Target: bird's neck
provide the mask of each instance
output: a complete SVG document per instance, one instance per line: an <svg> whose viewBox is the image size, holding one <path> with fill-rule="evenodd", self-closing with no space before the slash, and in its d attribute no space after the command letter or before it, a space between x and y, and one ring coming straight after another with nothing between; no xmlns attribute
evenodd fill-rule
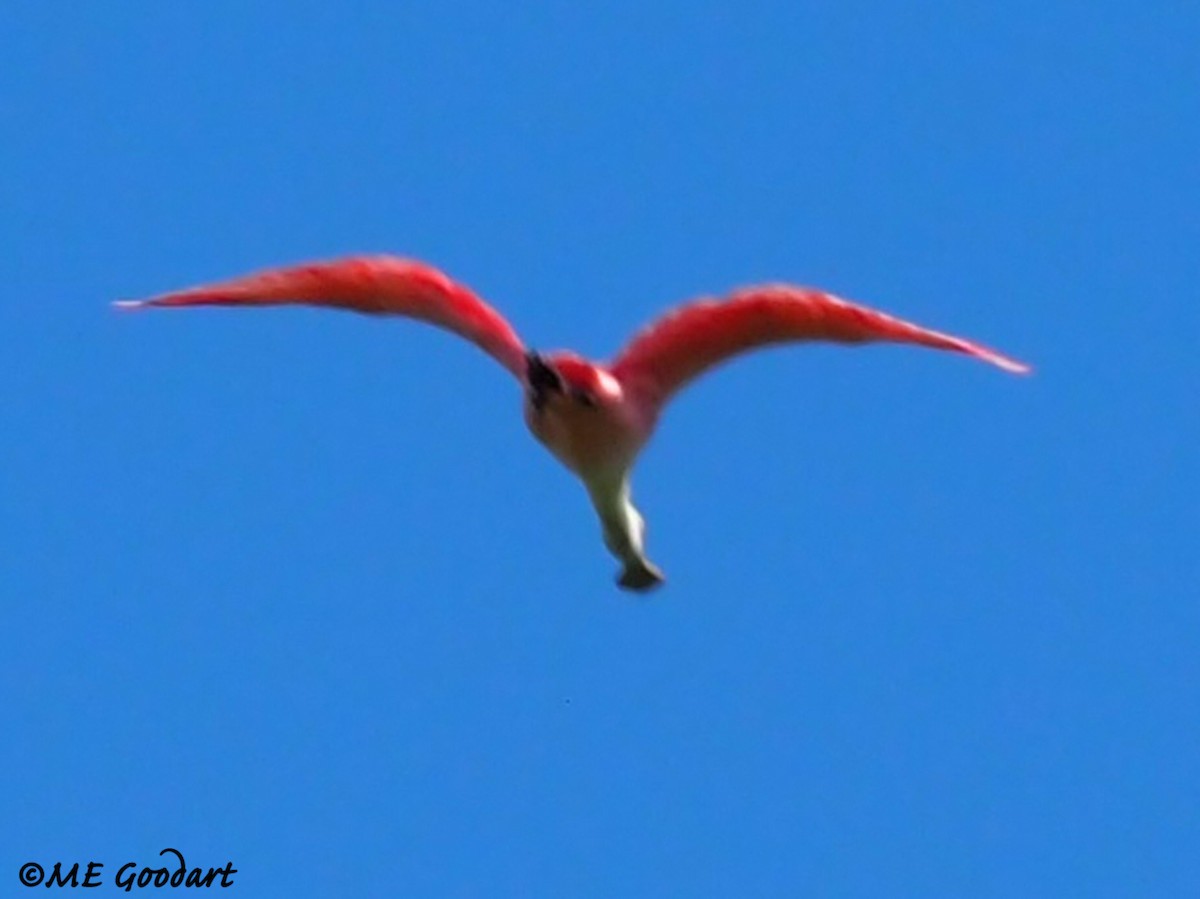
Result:
<svg viewBox="0 0 1200 899"><path fill-rule="evenodd" d="M587 479L586 484L593 505L601 522L605 543L613 554L626 562L642 558L644 550L644 526L642 518L632 502L627 470Z"/></svg>

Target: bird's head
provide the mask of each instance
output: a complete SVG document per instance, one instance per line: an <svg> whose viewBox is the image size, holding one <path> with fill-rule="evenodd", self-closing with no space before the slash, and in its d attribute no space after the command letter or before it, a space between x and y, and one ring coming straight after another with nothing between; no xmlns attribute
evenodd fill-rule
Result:
<svg viewBox="0 0 1200 899"><path fill-rule="evenodd" d="M627 470L649 433L630 407L619 380L606 369L570 352L561 351L547 354L528 353L526 357L525 420L532 433L567 467L585 479Z"/></svg>
<svg viewBox="0 0 1200 899"><path fill-rule="evenodd" d="M530 405L538 412L548 408L563 412L574 409L591 410L608 407L618 402L622 396L621 384L607 371L571 352L561 351L544 355L533 351L526 354L526 381Z"/></svg>

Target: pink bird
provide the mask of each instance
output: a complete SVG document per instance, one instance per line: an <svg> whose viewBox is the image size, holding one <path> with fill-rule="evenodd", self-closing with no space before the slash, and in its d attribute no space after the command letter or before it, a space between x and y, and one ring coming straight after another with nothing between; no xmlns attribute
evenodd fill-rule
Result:
<svg viewBox="0 0 1200 899"><path fill-rule="evenodd" d="M653 433L661 411L673 395L699 375L743 352L789 341L822 340L852 344L879 341L917 345L967 354L1015 373L1028 373L1028 366L975 343L918 326L813 289L777 284L745 288L722 300L701 299L674 310L644 329L609 364L593 363L570 351L544 353L528 350L509 322L475 293L434 268L415 261L379 255L285 267L137 301L117 302L123 308L223 305L240 306L302 304L337 307L363 313L402 315L443 327L471 341L504 366L522 386L525 423L533 434L558 460L583 481L598 516L605 545L623 567L616 582L625 589L645 592L664 582L663 573L645 555L645 521L631 502L630 476L635 460Z"/></svg>

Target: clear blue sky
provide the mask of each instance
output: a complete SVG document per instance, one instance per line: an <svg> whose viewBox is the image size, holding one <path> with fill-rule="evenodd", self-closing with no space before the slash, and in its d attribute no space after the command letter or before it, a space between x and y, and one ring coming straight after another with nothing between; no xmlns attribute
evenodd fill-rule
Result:
<svg viewBox="0 0 1200 899"><path fill-rule="evenodd" d="M8 3L0 14L0 276L0 590L3 602L0 893L16 896L22 862L151 862L169 844L201 866L235 862L237 896L1200 896L1199 312L1200 13L1186 3L729 3L580 4L225 3ZM768 279L810 283L994 345L1038 367L1024 380L959 357L914 349L798 347L749 358L698 384L670 410L635 482L669 586L646 602L618 592L582 489L524 432L515 385L479 352L427 326L306 309L115 315L106 303L276 264L359 251L393 252L434 262L493 300L535 346L606 356L651 315L687 298Z"/></svg>

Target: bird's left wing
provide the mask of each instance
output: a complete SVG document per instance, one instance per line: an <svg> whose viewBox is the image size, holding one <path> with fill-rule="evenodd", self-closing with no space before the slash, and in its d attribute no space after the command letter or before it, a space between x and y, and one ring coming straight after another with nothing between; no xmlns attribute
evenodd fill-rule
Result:
<svg viewBox="0 0 1200 899"><path fill-rule="evenodd" d="M525 369L523 343L508 321L472 291L436 269L419 262L387 256L358 257L272 269L237 278L136 301L120 301L116 304L124 308L197 306L202 305L260 305L303 304L336 307L363 313L401 315L439 326L472 341L521 380Z"/></svg>
<svg viewBox="0 0 1200 899"><path fill-rule="evenodd" d="M1012 372L1027 373L1028 366L976 343L915 325L817 290L786 285L767 285L743 289L723 300L705 299L683 306L645 328L617 355L610 369L626 388L637 392L656 409L668 400L673 394L703 372L743 352L784 342L819 340L852 343L880 341L913 344L968 354Z"/></svg>

